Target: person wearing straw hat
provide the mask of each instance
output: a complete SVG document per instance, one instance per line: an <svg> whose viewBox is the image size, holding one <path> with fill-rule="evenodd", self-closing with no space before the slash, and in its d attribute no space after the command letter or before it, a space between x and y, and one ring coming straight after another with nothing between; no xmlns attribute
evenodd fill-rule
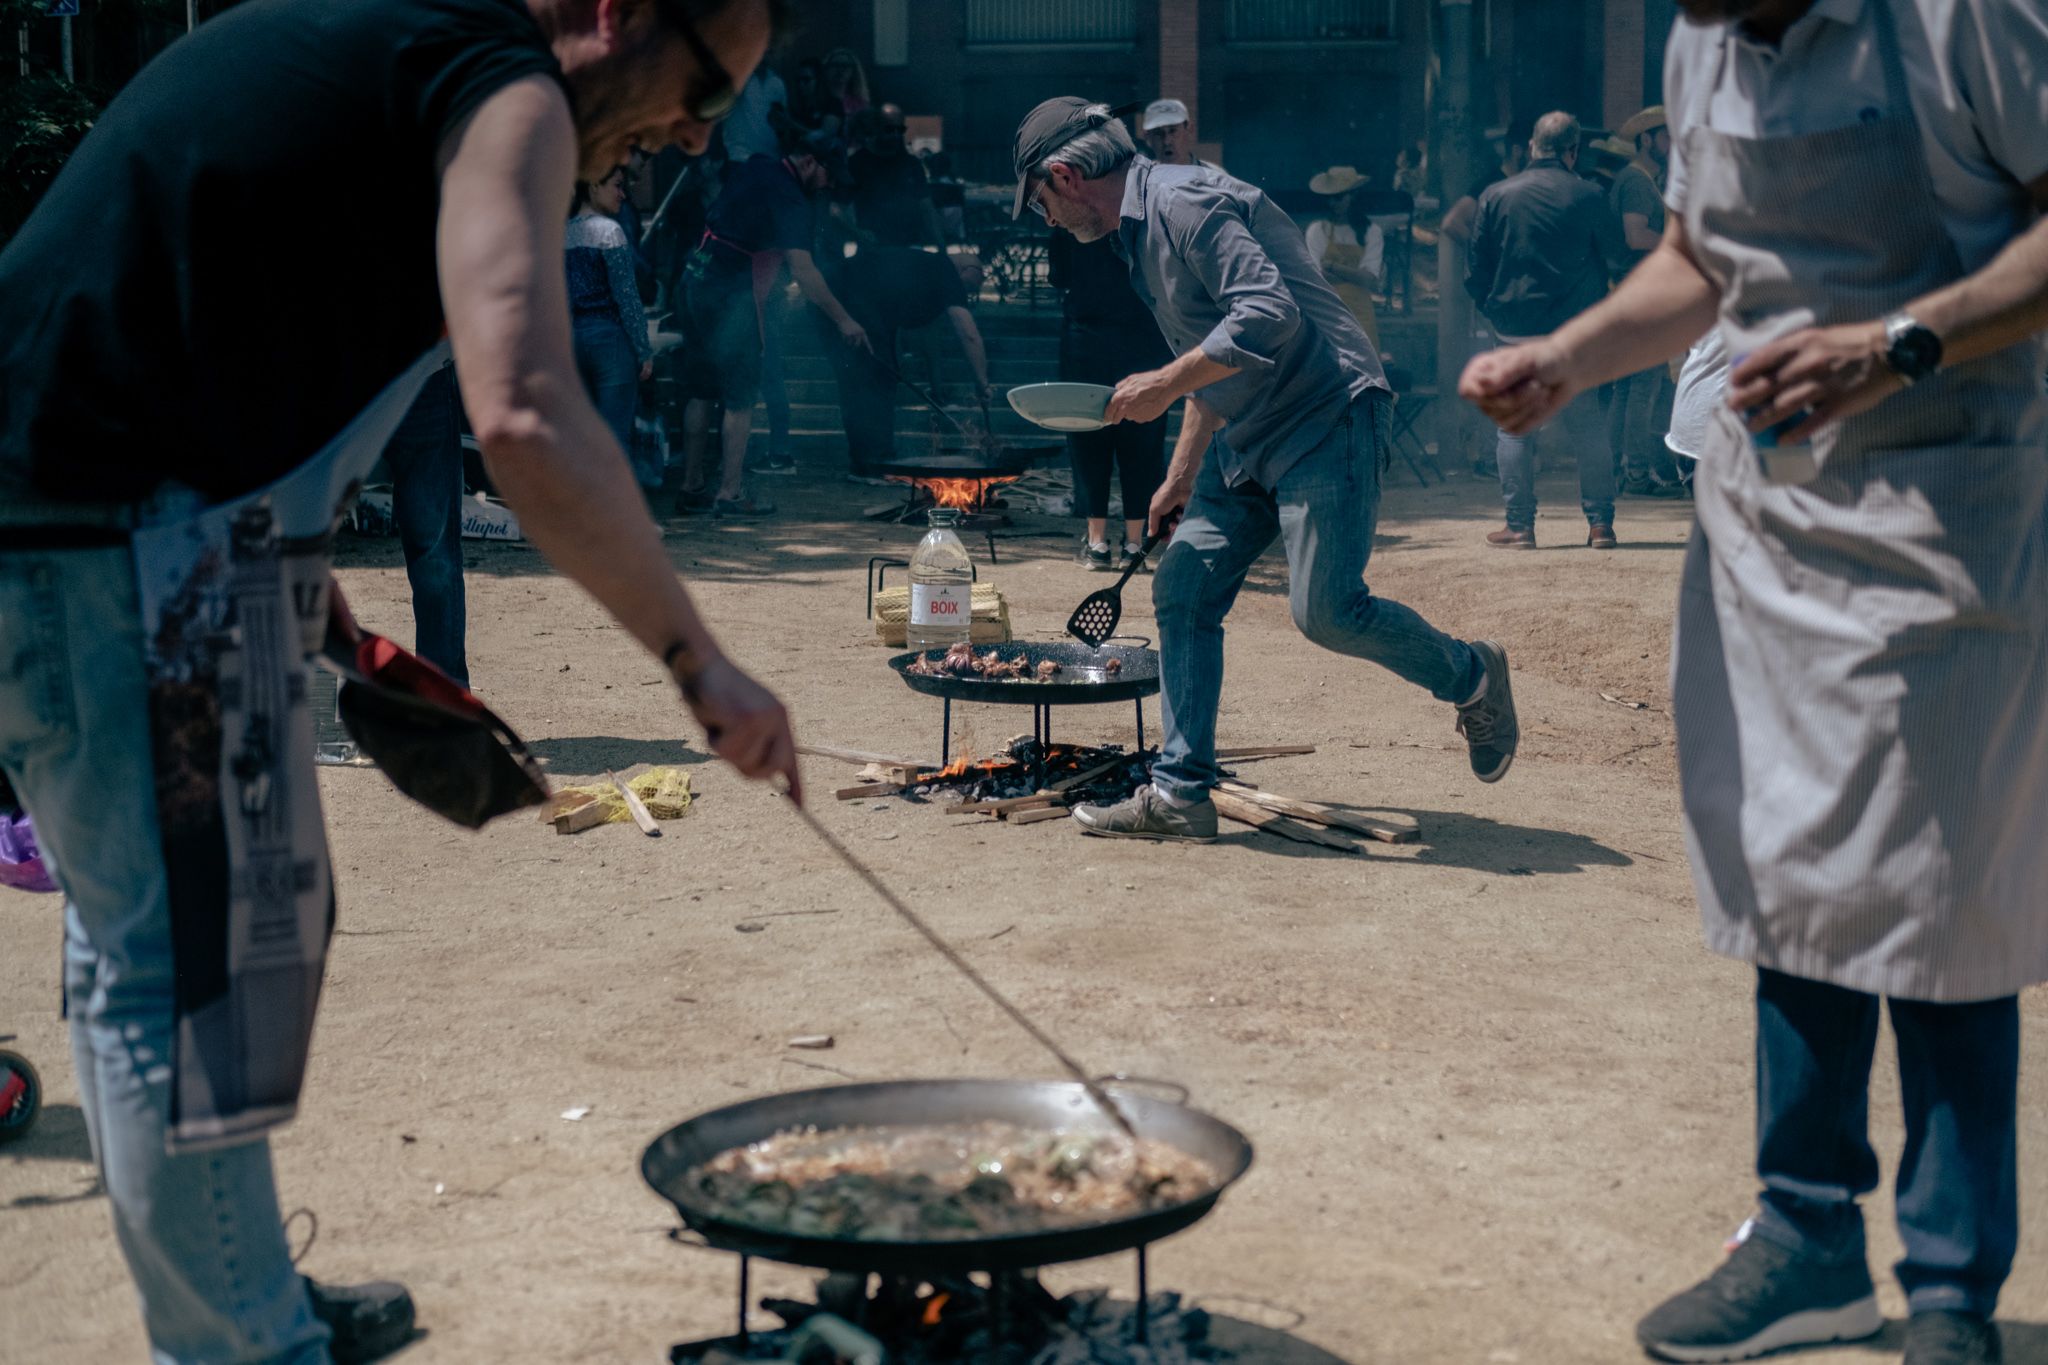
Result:
<svg viewBox="0 0 2048 1365"><path fill-rule="evenodd" d="M1659 363L1618 381L1613 388L1608 425L1621 475L1620 491L1633 496L1674 497L1683 495L1684 484L1664 444L1663 435L1670 427L1674 388L1668 366ZM1663 105L1653 105L1630 117L1606 143L1628 161L1615 175L1608 198L1620 222L1629 269L1640 263L1660 241L1665 227L1663 183L1670 152L1670 137Z"/></svg>
<svg viewBox="0 0 2048 1365"><path fill-rule="evenodd" d="M1108 423L1154 421L1182 397L1189 401L1166 476L1148 509L1148 531L1171 539L1160 559L1152 593L1160 637L1163 744L1149 784L1118 805L1079 808L1073 817L1085 834L1205 843L1216 838L1216 726L1224 676L1224 623L1252 567L1277 542L1286 548L1291 616L1304 635L1324 649L1377 664L1455 708L1472 773L1485 783L1503 778L1519 742L1507 656L1496 642L1457 640L1400 603L1375 595L1364 581L1392 439L1392 397L1377 351L1315 265L1299 227L1256 187L1205 166L1162 166L1138 155L1130 134L1107 106L1064 96L1039 104L1021 123L1014 142L1015 216L1028 208L1084 244L1112 237L1175 359L1120 380L1104 411Z"/></svg>
<svg viewBox="0 0 2048 1365"><path fill-rule="evenodd" d="M1379 343L1372 293L1377 288L1382 274L1385 237L1379 226L1367 220L1363 242L1353 223L1356 192L1369 181L1355 167L1334 166L1310 179L1309 189L1324 199L1324 213L1308 225L1304 235L1311 255L1376 348Z"/></svg>

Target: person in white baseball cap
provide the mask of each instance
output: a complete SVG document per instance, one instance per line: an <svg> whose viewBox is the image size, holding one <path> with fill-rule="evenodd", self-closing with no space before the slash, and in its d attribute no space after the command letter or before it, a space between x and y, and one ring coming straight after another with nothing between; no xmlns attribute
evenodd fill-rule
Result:
<svg viewBox="0 0 2048 1365"><path fill-rule="evenodd" d="M1195 132L1187 105L1177 99L1163 98L1147 104L1140 117L1139 124L1141 139L1156 162L1169 165L1197 165L1194 154Z"/></svg>

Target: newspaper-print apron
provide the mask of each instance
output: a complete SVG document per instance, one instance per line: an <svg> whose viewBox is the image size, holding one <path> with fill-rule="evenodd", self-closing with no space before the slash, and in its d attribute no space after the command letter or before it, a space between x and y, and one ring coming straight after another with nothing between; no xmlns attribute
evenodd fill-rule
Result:
<svg viewBox="0 0 2048 1365"><path fill-rule="evenodd" d="M1799 487L1764 483L1751 442L1725 404L1714 416L1696 479L1698 522L1685 565L1672 674L1688 841L1709 947L1762 966L1858 990L1947 1003L1997 997L2048 978L2048 479L2040 346L2028 344L1944 370L1816 439L1820 477ZM1721 289L1721 326L1733 356L1802 327L1871 321L1964 274L1940 220L1893 23L1893 9L1917 22L1912 0L1873 0L1863 21L1877 26L1888 90L1884 118L1822 133L1749 139L1712 132L1707 105L1728 58L1725 36L1713 78L1700 80L1684 148L1691 179L1684 223L1701 264Z"/></svg>
<svg viewBox="0 0 2048 1365"><path fill-rule="evenodd" d="M267 489L134 532L159 812L176 970L174 1075L167 1145L174 1154L249 1140L288 1121L296 1111L335 909L313 761L313 726L307 703L307 661L325 638L332 532L426 379L446 361L442 344L390 385L319 454Z"/></svg>

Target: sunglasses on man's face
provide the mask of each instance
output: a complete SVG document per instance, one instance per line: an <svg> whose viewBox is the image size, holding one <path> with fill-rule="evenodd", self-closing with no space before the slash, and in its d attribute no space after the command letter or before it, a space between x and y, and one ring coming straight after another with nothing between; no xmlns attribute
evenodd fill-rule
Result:
<svg viewBox="0 0 2048 1365"><path fill-rule="evenodd" d="M668 24L682 39L699 69L698 91L686 97L685 112L696 122L708 124L720 122L731 114L739 99L739 88L690 20L682 0L657 0L657 6Z"/></svg>
<svg viewBox="0 0 2048 1365"><path fill-rule="evenodd" d="M1042 199L1043 192L1049 182L1040 181L1030 193L1027 199L1027 208L1043 221L1049 221L1048 211Z"/></svg>

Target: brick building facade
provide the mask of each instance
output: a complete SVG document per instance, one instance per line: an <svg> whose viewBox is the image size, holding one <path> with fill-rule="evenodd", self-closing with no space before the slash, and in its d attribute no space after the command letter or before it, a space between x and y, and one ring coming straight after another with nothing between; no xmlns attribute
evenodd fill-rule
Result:
<svg viewBox="0 0 2048 1365"><path fill-rule="evenodd" d="M864 56L876 94L936 123L962 174L991 181L1007 175L1010 137L1024 110L1051 94L1082 94L1114 104L1172 96L1193 110L1199 137L1232 172L1269 186L1293 186L1332 163L1353 163L1385 186L1400 147L1428 137L1439 0L840 0L812 7L787 56L812 55L843 44ZM1474 116L1481 126L1499 125L1515 112L1570 108L1590 127L1615 126L1657 95L1663 43L1675 15L1675 0L1469 0L1474 17Z"/></svg>

